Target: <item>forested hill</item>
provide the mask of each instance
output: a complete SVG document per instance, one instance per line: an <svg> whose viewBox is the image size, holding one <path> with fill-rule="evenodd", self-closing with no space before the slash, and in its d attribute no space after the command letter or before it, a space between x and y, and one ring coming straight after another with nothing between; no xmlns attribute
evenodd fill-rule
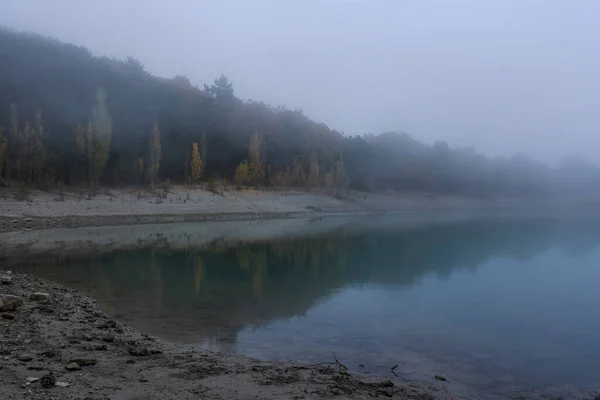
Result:
<svg viewBox="0 0 600 400"><path fill-rule="evenodd" d="M300 111L272 107L261 102L243 100L236 98L233 83L223 76L199 89L183 76L166 79L153 76L137 61L130 58L124 61L94 56L85 48L32 34L0 29L0 126L4 127L0 140L0 176L4 182L125 185L130 184L148 184L168 179L173 182L193 181L217 178L235 181L240 184L283 187L313 187L440 192L474 195L506 195L539 193L565 188L572 192L600 188L599 172L596 168L579 160L567 160L557 169L523 156L493 160L468 149L451 149L444 141L428 146L405 134L387 133L377 135L345 136L323 124L311 120Z"/></svg>

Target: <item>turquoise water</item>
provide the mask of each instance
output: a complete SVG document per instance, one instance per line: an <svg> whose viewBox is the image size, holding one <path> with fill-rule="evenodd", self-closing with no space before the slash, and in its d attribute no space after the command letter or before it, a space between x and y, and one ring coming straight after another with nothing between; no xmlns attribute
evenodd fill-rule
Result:
<svg viewBox="0 0 600 400"><path fill-rule="evenodd" d="M450 385L474 398L505 398L529 387L539 393L587 393L600 387L600 222L577 220L478 221L406 226L387 221L364 228L358 223L309 237L180 250L164 246L159 248L119 251L86 262L66 258L21 269L77 287L96 297L107 312L144 330L170 340L272 360L293 360L314 363L338 358L356 372L392 376L389 369L397 363L399 379L433 380L435 374L447 376Z"/></svg>

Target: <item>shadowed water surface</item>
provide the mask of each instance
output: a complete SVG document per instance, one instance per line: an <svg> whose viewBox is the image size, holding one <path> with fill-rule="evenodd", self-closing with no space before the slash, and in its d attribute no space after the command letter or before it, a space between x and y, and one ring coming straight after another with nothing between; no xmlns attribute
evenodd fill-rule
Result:
<svg viewBox="0 0 600 400"><path fill-rule="evenodd" d="M383 218L379 224L370 220L368 228L358 221L325 233L300 238L231 244L175 250L167 245L149 248L114 252L83 261L66 257L16 268L77 287L97 298L105 311L149 333L168 339L270 360L293 360L314 363L333 359L332 352L353 370L366 373L387 374L396 363L401 378L432 379L437 373L449 377L450 383L470 388L473 398L501 398L527 387L544 393L580 389L589 393L600 385L600 224L594 221L543 220L477 221L405 226Z"/></svg>

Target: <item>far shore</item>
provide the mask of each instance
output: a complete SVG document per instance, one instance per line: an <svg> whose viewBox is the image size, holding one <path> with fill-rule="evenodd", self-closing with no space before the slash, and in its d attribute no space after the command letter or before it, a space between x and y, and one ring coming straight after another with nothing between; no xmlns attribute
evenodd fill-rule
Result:
<svg viewBox="0 0 600 400"><path fill-rule="evenodd" d="M482 198L421 193L400 193L396 192L368 193L348 191L340 195L331 193L288 190L284 191L262 190L218 190L218 194L204 189L172 185L168 190L160 189L153 191L145 189L100 189L91 197L88 190L41 191L37 190L23 191L16 188L0 188L0 232L6 232L39 229L182 222L307 218L313 217L425 211L481 212L514 210L555 213L587 212L600 210L600 198Z"/></svg>

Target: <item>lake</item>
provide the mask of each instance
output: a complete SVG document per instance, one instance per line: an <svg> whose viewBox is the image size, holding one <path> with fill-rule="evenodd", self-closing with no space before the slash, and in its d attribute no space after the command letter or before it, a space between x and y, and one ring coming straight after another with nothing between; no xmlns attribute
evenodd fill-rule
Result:
<svg viewBox="0 0 600 400"><path fill-rule="evenodd" d="M164 339L270 360L291 360L314 363L333 360L332 352L353 371L394 377L389 369L397 364L398 379L432 380L436 374L448 377L450 388L478 399L504 398L529 393L569 393L594 390L600 386L600 222L592 219L462 219L405 224L400 217L360 218L323 231L300 235L230 241L214 240L202 246L170 246L169 242L99 253L91 257L44 258L12 268L76 287L96 298L108 314Z"/></svg>

